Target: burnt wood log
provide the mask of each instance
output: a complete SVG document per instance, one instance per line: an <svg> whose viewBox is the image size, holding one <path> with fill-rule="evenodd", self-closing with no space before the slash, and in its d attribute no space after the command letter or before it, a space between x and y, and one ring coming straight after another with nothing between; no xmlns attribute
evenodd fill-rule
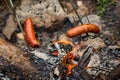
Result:
<svg viewBox="0 0 120 80"><path fill-rule="evenodd" d="M119 66L111 71L111 72L112 73L107 76L107 80L118 80L119 77L120 79L120 65L117 65Z"/></svg>
<svg viewBox="0 0 120 80"><path fill-rule="evenodd" d="M95 80L118 80L120 77L120 65L117 66L119 67L117 67L111 71L111 73L106 76L102 73L99 73Z"/></svg>
<svg viewBox="0 0 120 80"><path fill-rule="evenodd" d="M103 73L99 73L95 80L107 80L107 78Z"/></svg>
<svg viewBox="0 0 120 80"><path fill-rule="evenodd" d="M70 78L77 80L80 80L81 77L83 80L95 80L92 76L88 74L86 70L84 69L78 64L74 69L71 75L70 74Z"/></svg>
<svg viewBox="0 0 120 80"><path fill-rule="evenodd" d="M4 40L0 38L0 73L7 75L9 78L13 80L13 79L16 80L39 80L49 78L49 73L46 67L45 69L45 65L46 66L44 62L40 61L42 62L39 62L39 64L36 64L33 58L31 59L29 55L29 57L24 55L26 54L21 50L13 45Z"/></svg>
<svg viewBox="0 0 120 80"><path fill-rule="evenodd" d="M85 80L94 80L94 78L90 75L82 68L80 66L78 67L82 69L77 71L79 72L79 76L80 74L84 79Z"/></svg>

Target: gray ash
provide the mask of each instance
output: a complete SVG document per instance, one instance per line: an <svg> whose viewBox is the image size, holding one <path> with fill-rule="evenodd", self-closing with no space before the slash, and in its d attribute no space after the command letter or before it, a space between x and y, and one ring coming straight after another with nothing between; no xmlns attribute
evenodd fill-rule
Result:
<svg viewBox="0 0 120 80"><path fill-rule="evenodd" d="M118 58L120 58L120 48L115 48L117 49L109 49L108 54L109 55L117 59Z"/></svg>
<svg viewBox="0 0 120 80"><path fill-rule="evenodd" d="M120 63L119 64L120 54L120 48L113 49L109 49L105 48L107 49L100 49L98 53L98 54L100 57L100 65L98 67L91 69L94 71L96 71L96 74L102 73L107 76L109 74L110 74L113 69L117 68L117 67ZM105 52L106 52L106 53L105 54Z"/></svg>
<svg viewBox="0 0 120 80"><path fill-rule="evenodd" d="M39 71L37 72L40 75L42 79L49 79L50 78L49 73L50 71L49 71L50 69L47 67L47 64L44 62L44 60L42 60L41 58L39 58L33 55L28 56L31 58L29 59L33 66L34 65L34 66ZM46 66L46 67L45 67Z"/></svg>
<svg viewBox="0 0 120 80"><path fill-rule="evenodd" d="M65 44L60 44L60 48L62 49L67 53L72 51L73 47L71 44L63 45Z"/></svg>

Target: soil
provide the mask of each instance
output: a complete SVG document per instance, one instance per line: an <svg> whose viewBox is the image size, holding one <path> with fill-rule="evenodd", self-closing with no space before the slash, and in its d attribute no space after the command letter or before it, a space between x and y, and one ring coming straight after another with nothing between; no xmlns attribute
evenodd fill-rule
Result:
<svg viewBox="0 0 120 80"><path fill-rule="evenodd" d="M103 47L99 49L98 54L103 56L99 58L102 60L104 57L107 63L108 62L109 64L109 60L115 58L115 57L119 59L120 59L119 51L120 51L120 28L120 2L119 0L114 4L110 4L106 6L106 10L103 17L102 18L102 22L103 28L101 33L99 37L102 38L103 41L107 47L114 46L118 46L119 48L116 50L117 49L112 49L110 50L111 52L108 51L110 53L105 54L104 54L107 50L106 49L108 48ZM63 29L53 29L52 31L43 27L39 28L35 28L37 38L38 38L41 43L42 47L42 48L37 49L40 50L43 52L47 53L48 49L46 49L46 48L48 44L46 43L50 43L51 40L52 42L53 36L54 35L64 35L65 30ZM24 80L28 78L30 76L26 76L22 74L22 70L21 70L2 57L0 57L0 62L4 63L6 63L2 65L4 66L0 66L0 73L4 74L3 75L8 77L12 80ZM48 67L44 61L44 60L41 59L33 55L29 54L27 54L27 58L28 57L30 61L38 71L33 75L38 75L38 73L40 73L39 76L41 76L41 78L39 79L37 79L33 76L34 77L29 79L32 80L49 80L50 78L50 69L52 68L46 68ZM13 34L13 39L12 37L9 41L3 34L2 35L2 31L5 25L6 25L6 21L10 14L7 7L3 5L4 3L4 1L0 1L0 4L3 4L0 7L0 37L1 37L5 40L6 40L10 42L21 49L25 52L29 52L29 50L22 46L21 48L20 44L18 47L16 44L17 40L14 41L14 39L15 38L16 39L14 36L14 34L18 33L21 31L18 29L17 28ZM87 76L91 78L91 76L87 75L82 75L82 76L78 73L89 74L79 69L79 66L77 66L73 71L73 73L69 76L64 79L71 80L76 80L80 79L82 80ZM120 79L118 73L116 78L112 78L112 80L118 80ZM106 64L102 64L105 63L101 61L101 65L108 65ZM59 38L55 36L54 37L56 41ZM16 1L16 5L17 4L19 3L15 0L13 1ZM112 52L114 50L117 52ZM9 66L5 67L3 67L7 65ZM103 79L101 80L107 80L105 79L101 78ZM96 76L93 76L94 80L95 79L94 77ZM113 55L115 53L116 56ZM2 79L1 75L0 78ZM107 75L108 77L110 76L108 75ZM106 56L108 57L107 59ZM98 77L100 74L97 76ZM58 30L58 34L57 32ZM65 36L61 36L63 37ZM110 55L108 56L106 55ZM117 68L116 66L115 68ZM110 73L109 71L108 73ZM103 75L102 77L104 77ZM102 52L103 50L103 53ZM112 58L111 56L112 55Z"/></svg>

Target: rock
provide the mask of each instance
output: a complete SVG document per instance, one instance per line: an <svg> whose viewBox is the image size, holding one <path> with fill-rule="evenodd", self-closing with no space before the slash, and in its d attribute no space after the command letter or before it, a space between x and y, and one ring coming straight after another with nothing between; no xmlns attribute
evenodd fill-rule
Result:
<svg viewBox="0 0 120 80"><path fill-rule="evenodd" d="M101 31L104 24L102 24L101 19L100 17L94 14L90 14L92 15L87 15L81 18L81 19L84 25L85 24L89 24L90 21L90 24L94 24L98 26L100 29ZM78 21L78 17L74 14L74 15L72 15L68 16L71 22L76 23L74 22ZM73 20L73 16L74 16L74 19L76 20ZM82 24L80 23L79 23L80 26ZM88 20L87 18L88 16ZM89 23L88 21L89 19ZM86 18L86 16L87 16L87 17ZM77 24L77 25L78 25L78 24Z"/></svg>
<svg viewBox="0 0 120 80"><path fill-rule="evenodd" d="M88 9L85 4L83 4L83 1L77 1L76 4L74 3L74 6L76 8L76 6L75 5L77 5L77 9L76 10L80 17L86 16L85 15L88 15L88 13L89 12ZM75 19L75 21L78 20L78 18L72 7L72 12L67 15L69 18L71 22L74 22L74 19ZM74 18L74 19L73 18Z"/></svg>
<svg viewBox="0 0 120 80"><path fill-rule="evenodd" d="M111 59L110 64L114 64L112 65L116 66L120 64L120 60L112 60Z"/></svg>
<svg viewBox="0 0 120 80"><path fill-rule="evenodd" d="M60 0L60 3L64 10L68 15L76 15L74 12L74 10L71 4L71 1L73 5L75 9L76 9L80 16L84 16L88 14L88 9L83 3L83 1L73 0L69 1L71 0Z"/></svg>
<svg viewBox="0 0 120 80"><path fill-rule="evenodd" d="M64 11L64 12L68 14L73 13L73 8L71 4L71 1L75 8L78 8L77 1L78 0L70 0L72 1L68 0L59 0L59 2L62 7Z"/></svg>
<svg viewBox="0 0 120 80"><path fill-rule="evenodd" d="M87 16L86 18L86 16L82 18L83 23L85 24L89 24L88 19L87 21L87 17L88 17L88 18L90 22L90 24L94 24L98 26L100 29L101 30L102 29L102 25L101 18L98 16L93 14L91 15L87 15Z"/></svg>
<svg viewBox="0 0 120 80"><path fill-rule="evenodd" d="M17 28L17 24L14 20L12 16L13 15L9 15L8 19L7 19L5 28L3 28L2 33L9 39L10 39L12 34L15 30Z"/></svg>
<svg viewBox="0 0 120 80"><path fill-rule="evenodd" d="M91 75L96 75L96 71L92 70L94 71L92 71L91 67L98 67L100 64L100 58L98 54L93 54L91 57L89 64L88 63L86 71Z"/></svg>
<svg viewBox="0 0 120 80"><path fill-rule="evenodd" d="M17 38L23 40L24 38L23 34L22 33L18 33L17 36Z"/></svg>
<svg viewBox="0 0 120 80"><path fill-rule="evenodd" d="M96 50L102 47L105 47L106 46L104 42L103 42L101 38L98 37L93 39L88 38L88 40L84 41L82 41L83 45L89 45L89 44L93 46L95 50L96 48Z"/></svg>
<svg viewBox="0 0 120 80"><path fill-rule="evenodd" d="M29 17L32 19L34 25L39 26L51 27L53 23L54 24L56 22L62 21L64 19L65 15L65 14L58 1L56 0L22 0L22 2L20 6L18 8L17 6L16 12L19 17L21 22L23 23L26 18Z"/></svg>
<svg viewBox="0 0 120 80"><path fill-rule="evenodd" d="M78 12L80 16L84 16L88 14L88 12L89 12L87 7L86 6L83 2L84 1L77 1L77 5L80 6L78 8Z"/></svg>
<svg viewBox="0 0 120 80"><path fill-rule="evenodd" d="M24 37L22 33L17 33L17 43L20 44L16 46L26 46L27 47L26 43L24 39Z"/></svg>

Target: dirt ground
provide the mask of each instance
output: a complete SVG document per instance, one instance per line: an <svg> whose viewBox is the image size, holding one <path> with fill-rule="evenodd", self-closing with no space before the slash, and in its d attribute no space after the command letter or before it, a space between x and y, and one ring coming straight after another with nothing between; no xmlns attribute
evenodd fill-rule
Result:
<svg viewBox="0 0 120 80"><path fill-rule="evenodd" d="M120 1L118 0L117 1L114 5L109 4L106 6L106 10L103 17L101 18L103 27L102 28L102 32L99 37L94 40L101 42L105 43L104 44L100 44L102 45L102 48L98 49L98 54L102 55L103 57L98 58L100 59L104 59L106 62L106 64L103 64L104 62L105 61L101 62L102 67L103 66L107 65L107 61L108 63L110 59L116 58L120 59L120 43ZM25 54L24 56L28 58L29 58L30 63L32 63L32 65L37 71L36 72L29 75L24 75L30 72L24 73L24 70L19 69L19 68L14 65L13 65L7 60L0 56L0 63L4 63L5 64L0 64L0 80L27 80L27 78L30 80L49 80L51 77L50 72L51 68L47 68L49 67L45 62L44 60L39 58L32 54ZM57 29L52 30L55 32L47 31L50 30L43 27L39 28L35 28L36 34L37 32L36 37L37 35L40 42L41 40L41 45L44 47L37 49L40 50L43 52L47 53L48 49L46 49L46 48L48 44L46 43L51 43L49 42L53 40L58 38L55 36L53 38L53 35L60 35L63 39L64 36L66 38L63 33L66 30L62 29ZM3 1L0 1L0 37L5 40L11 43L16 46L18 44L15 36L13 35L20 32L20 29L17 28L13 34L10 35L13 36L9 39L2 33L3 29L6 25L6 21L11 13L10 13L8 8L5 6ZM77 66L73 71L73 73L69 76L62 79L69 80L77 80L79 79L84 80L83 76L84 77L88 77L91 78L87 80L93 79L91 77L91 76L86 75L82 76L78 73L89 74L79 69L79 66ZM103 46L104 45L109 47L114 46L115 46L119 47L119 48L115 49L110 49L114 51L114 50L117 52L112 52L112 51L105 54L107 48L103 47ZM26 53L30 51L23 46L21 48L21 44L17 46L19 48ZM90 39L91 42L83 41L85 45L86 44L91 43L94 41ZM119 74L118 73L117 78L112 78L118 80L120 79ZM14 1L15 1L16 6L20 5L17 1L13 0ZM115 53L115 55L117 56L113 57L114 55L111 57L112 54L109 53ZM107 80L103 78L105 77L103 76L102 75L102 79L103 80ZM100 78L96 78L96 80L101 80ZM109 55L107 59L105 56L107 55ZM91 14L94 13L95 15L95 12L91 12ZM94 75L92 75L92 76L95 80ZM96 77L100 77L101 75L99 75ZM95 57L96 59L96 55L92 57ZM108 77L111 75L109 74L107 77ZM60 33L60 34L57 33L57 31ZM118 62L116 61L116 63L120 63ZM109 71L108 69L108 73L110 73ZM6 79L9 78L11 79ZM41 38L42 36L42 40ZM59 38L61 37L57 37ZM71 40L70 38L69 40ZM107 60L108 58L108 62ZM52 59L51 60L52 62ZM111 62L112 64L112 61ZM34 76L35 75L37 76ZM56 79L56 76L55 77Z"/></svg>

